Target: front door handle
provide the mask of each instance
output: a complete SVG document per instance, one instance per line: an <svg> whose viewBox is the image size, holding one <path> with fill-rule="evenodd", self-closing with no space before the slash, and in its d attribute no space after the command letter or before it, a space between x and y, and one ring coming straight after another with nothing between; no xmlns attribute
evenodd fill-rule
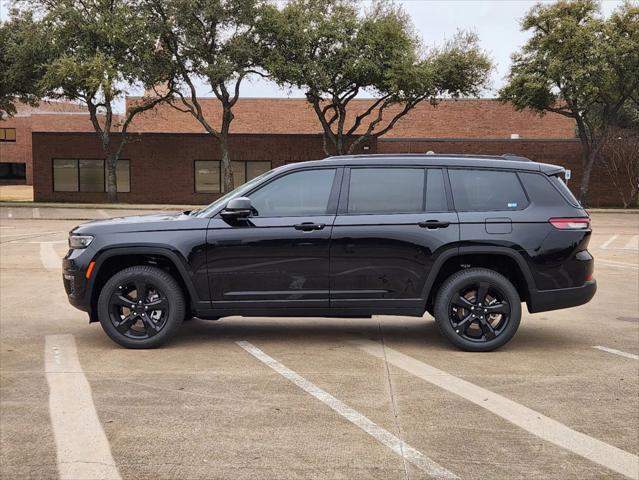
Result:
<svg viewBox="0 0 639 480"><path fill-rule="evenodd" d="M418 226L422 228L433 229L445 228L449 226L451 222L444 221L430 220L426 220L428 221L423 221L418 223Z"/></svg>
<svg viewBox="0 0 639 480"><path fill-rule="evenodd" d="M294 225L294 228L297 230L307 231L320 230L324 228L325 224L321 223L305 222L303 223Z"/></svg>

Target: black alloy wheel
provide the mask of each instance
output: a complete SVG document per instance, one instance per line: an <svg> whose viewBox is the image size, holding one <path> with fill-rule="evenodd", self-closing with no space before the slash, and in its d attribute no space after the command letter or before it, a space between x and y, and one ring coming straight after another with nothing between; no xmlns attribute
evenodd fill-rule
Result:
<svg viewBox="0 0 639 480"><path fill-rule="evenodd" d="M511 339L518 329L521 317L521 299L513 284L504 276L495 271L483 268L469 268L452 274L440 287L435 304L435 317L440 330L445 337L461 349L471 351L490 351L503 345Z"/></svg>
<svg viewBox="0 0 639 480"><path fill-rule="evenodd" d="M117 290L112 293L109 303L110 321L119 332L127 337L137 339L149 338L157 334L165 326L169 313L169 304L165 294L156 286L142 279L120 285Z"/></svg>
<svg viewBox="0 0 639 480"><path fill-rule="evenodd" d="M485 342L493 339L504 332L510 318L510 306L505 296L498 288L486 281L480 281L475 284L462 287L451 299L449 305L449 320L456 333L464 339L475 342Z"/></svg>
<svg viewBox="0 0 639 480"><path fill-rule="evenodd" d="M185 306L184 295L178 283L170 274L158 268L150 266L134 266L122 270L113 275L102 288L98 302L98 317L105 332L117 343L128 348L151 348L159 346L174 336L185 317Z"/></svg>

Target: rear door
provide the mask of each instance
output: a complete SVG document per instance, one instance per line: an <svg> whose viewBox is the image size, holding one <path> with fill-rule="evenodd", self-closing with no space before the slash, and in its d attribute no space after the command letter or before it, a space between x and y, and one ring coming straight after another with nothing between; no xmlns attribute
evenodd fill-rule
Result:
<svg viewBox="0 0 639 480"><path fill-rule="evenodd" d="M423 291L427 277L437 257L450 248L455 248L460 235L457 215L452 209L444 170L439 168L425 168L413 166L369 166L345 168L338 214L334 224L330 249L331 267L331 308L395 309L413 309L423 307Z"/></svg>

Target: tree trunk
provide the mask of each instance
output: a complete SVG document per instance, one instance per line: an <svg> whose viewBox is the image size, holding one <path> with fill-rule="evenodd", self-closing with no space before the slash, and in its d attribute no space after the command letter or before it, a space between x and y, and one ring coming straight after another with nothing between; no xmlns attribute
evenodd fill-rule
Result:
<svg viewBox="0 0 639 480"><path fill-rule="evenodd" d="M587 200L592 170L596 156L596 152L591 151L593 150L588 149L583 155L582 162L582 168L583 168L580 185L579 192L579 200L582 205L585 206L587 205Z"/></svg>
<svg viewBox="0 0 639 480"><path fill-rule="evenodd" d="M220 140L220 145L222 154L221 161L221 169L223 189L224 192L231 192L234 188L233 170L232 169L231 158L228 145L228 140L225 136Z"/></svg>
<svg viewBox="0 0 639 480"><path fill-rule="evenodd" d="M109 154L107 157L106 164L107 168L106 183L107 199L109 203L117 203L117 180L116 176L117 156L113 154Z"/></svg>

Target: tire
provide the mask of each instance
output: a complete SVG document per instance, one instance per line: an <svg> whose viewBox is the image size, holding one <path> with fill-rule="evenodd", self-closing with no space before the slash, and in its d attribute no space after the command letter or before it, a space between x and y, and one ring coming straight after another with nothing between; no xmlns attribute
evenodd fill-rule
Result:
<svg viewBox="0 0 639 480"><path fill-rule="evenodd" d="M97 311L102 328L113 341L127 348L138 349L155 348L167 342L176 334L185 317L185 304L184 295L179 285L173 277L159 268L148 266L134 266L122 270L113 275L103 286L98 300ZM142 292L142 298L138 298L138 292Z"/></svg>
<svg viewBox="0 0 639 480"><path fill-rule="evenodd" d="M435 303L435 318L440 331L449 341L462 350L476 352L493 350L507 343L515 334L519 326L521 318L521 299L513 284L504 276L492 270L481 268L470 268L457 272L446 279L439 290Z"/></svg>

